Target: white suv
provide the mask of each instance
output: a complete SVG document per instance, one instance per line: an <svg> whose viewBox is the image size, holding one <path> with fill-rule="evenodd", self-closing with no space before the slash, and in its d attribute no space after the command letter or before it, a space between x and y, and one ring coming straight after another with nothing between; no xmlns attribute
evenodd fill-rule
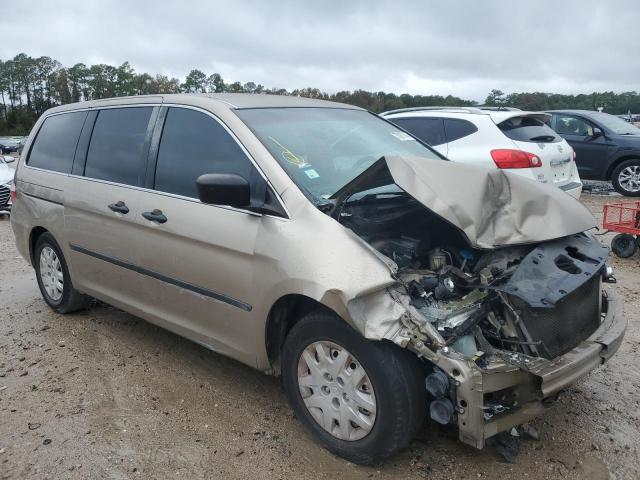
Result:
<svg viewBox="0 0 640 480"><path fill-rule="evenodd" d="M582 185L575 163L575 153L571 146L545 123L551 117L547 114L530 112L507 108L445 107L423 107L389 111L380 115L399 126L427 144L452 161L490 164L502 169L508 169L523 176L558 187L576 198L580 197Z"/></svg>

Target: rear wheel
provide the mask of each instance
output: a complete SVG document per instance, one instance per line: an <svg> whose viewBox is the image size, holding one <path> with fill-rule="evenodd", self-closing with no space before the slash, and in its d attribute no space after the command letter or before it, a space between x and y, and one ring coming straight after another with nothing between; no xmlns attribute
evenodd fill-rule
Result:
<svg viewBox="0 0 640 480"><path fill-rule="evenodd" d="M313 312L298 322L286 338L282 356L282 378L286 394L297 417L316 440L333 453L355 463L368 464L381 460L395 453L409 442L422 424L426 411L426 400L423 365L415 355L390 343L367 340L334 314L327 312Z"/></svg>
<svg viewBox="0 0 640 480"><path fill-rule="evenodd" d="M66 261L59 246L53 236L46 231L37 239L34 254L34 259L37 281L43 298L52 309L58 313L68 313L79 310L88 306L90 302L90 298L75 290L71 281Z"/></svg>
<svg viewBox="0 0 640 480"><path fill-rule="evenodd" d="M612 174L612 184L616 191L621 194L627 196L640 196L640 159L632 159L623 162L615 168Z"/></svg>
<svg viewBox="0 0 640 480"><path fill-rule="evenodd" d="M635 238L632 235L624 233L625 234L619 234L614 237L611 242L611 248L615 255L622 258L628 258L634 255L638 249L638 245Z"/></svg>

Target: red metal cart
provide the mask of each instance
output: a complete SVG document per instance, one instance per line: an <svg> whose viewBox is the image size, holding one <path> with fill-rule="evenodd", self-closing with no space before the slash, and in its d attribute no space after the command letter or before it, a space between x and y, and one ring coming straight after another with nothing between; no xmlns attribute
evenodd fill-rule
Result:
<svg viewBox="0 0 640 480"><path fill-rule="evenodd" d="M635 254L640 245L640 200L633 202L627 202L608 204L604 206L603 225L604 229L611 231L620 232L613 239L611 243L611 250L618 256L624 258L630 257Z"/></svg>

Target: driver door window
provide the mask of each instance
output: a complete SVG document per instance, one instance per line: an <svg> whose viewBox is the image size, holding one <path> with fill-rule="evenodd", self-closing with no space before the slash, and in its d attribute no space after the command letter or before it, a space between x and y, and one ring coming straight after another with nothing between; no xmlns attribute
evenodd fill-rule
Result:
<svg viewBox="0 0 640 480"><path fill-rule="evenodd" d="M238 174L249 180L254 167L237 143L220 123L202 112L181 108L169 108L162 133L156 167L155 180L155 190L198 199L196 180L200 175L208 173L231 173Z"/></svg>

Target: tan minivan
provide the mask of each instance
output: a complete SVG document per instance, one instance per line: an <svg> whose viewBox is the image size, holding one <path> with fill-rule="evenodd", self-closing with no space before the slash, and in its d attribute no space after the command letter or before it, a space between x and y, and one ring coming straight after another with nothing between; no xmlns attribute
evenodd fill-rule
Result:
<svg viewBox="0 0 640 480"><path fill-rule="evenodd" d="M564 388L611 357L621 343L626 326L619 297L601 287L614 279L606 262L608 251L590 232L596 221L580 203L561 191L503 171L450 162L398 127L358 107L287 96L222 94L145 96L85 102L50 109L40 118L28 139L17 168L11 221L19 251L34 267L44 300L59 314L84 308L92 296L265 372L280 375L291 406L308 431L327 449L356 463L370 463L388 457L409 442L426 417L458 429L460 440L481 449L487 439L539 415Z"/></svg>

